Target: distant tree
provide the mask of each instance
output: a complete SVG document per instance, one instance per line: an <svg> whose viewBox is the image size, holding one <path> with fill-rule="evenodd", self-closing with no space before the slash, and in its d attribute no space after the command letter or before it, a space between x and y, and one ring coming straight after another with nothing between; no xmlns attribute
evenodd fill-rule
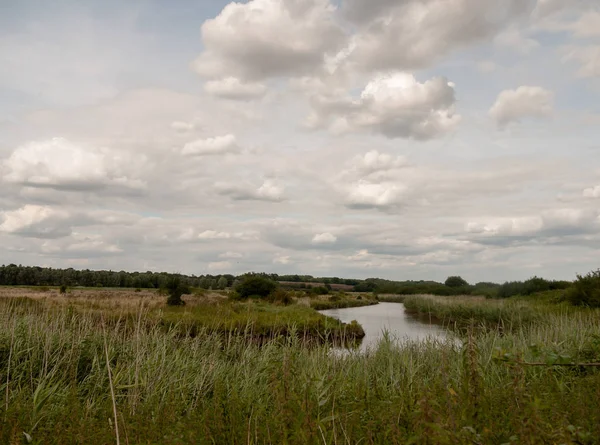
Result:
<svg viewBox="0 0 600 445"><path fill-rule="evenodd" d="M235 289L240 298L259 297L264 298L269 296L277 287L277 283L266 277L258 275L248 275L241 280L237 285Z"/></svg>
<svg viewBox="0 0 600 445"><path fill-rule="evenodd" d="M444 284L449 287L453 287L454 288L459 287L468 286L468 282L461 277L459 276L451 276L446 279L446 280Z"/></svg>
<svg viewBox="0 0 600 445"><path fill-rule="evenodd" d="M226 277L225 276L221 276L218 281L217 284L217 288L222 290L226 288L228 284L228 281Z"/></svg>
<svg viewBox="0 0 600 445"><path fill-rule="evenodd" d="M167 304L171 306L181 306L186 304L181 297L186 294L190 293L189 287L182 283L178 277L171 277L166 284L166 288L168 292Z"/></svg>
<svg viewBox="0 0 600 445"><path fill-rule="evenodd" d="M205 277L204 277L200 279L199 283L199 287L206 290L210 288L211 281L209 278Z"/></svg>

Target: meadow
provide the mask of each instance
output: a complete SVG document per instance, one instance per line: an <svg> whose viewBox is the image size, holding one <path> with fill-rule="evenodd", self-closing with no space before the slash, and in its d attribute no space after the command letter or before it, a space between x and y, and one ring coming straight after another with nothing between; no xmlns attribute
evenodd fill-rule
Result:
<svg viewBox="0 0 600 445"><path fill-rule="evenodd" d="M409 310L437 319L460 338L419 342L397 342L388 337L368 353L335 354L328 342L306 342L297 319L316 313L300 300L289 306L229 302L217 293L186 297L188 304L182 308L168 308L157 292L91 290L62 295L54 290L43 292L22 288L0 290L0 443L11 443L238 444L595 444L600 436L600 311L572 306L548 295L493 300L477 297L406 296L403 302ZM266 324L287 327L253 342L252 329ZM219 319L236 320L236 329L224 329ZM235 304L257 306L243 310Z"/></svg>

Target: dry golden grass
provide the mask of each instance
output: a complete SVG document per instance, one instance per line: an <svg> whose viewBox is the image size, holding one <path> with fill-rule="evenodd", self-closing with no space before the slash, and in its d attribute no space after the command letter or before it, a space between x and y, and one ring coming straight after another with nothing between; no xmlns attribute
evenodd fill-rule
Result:
<svg viewBox="0 0 600 445"><path fill-rule="evenodd" d="M114 310L122 312L136 311L141 306L153 309L165 306L167 297L152 289L143 289L137 292L132 289L102 289L79 288L69 289L66 294L61 294L58 289L53 289L18 287L0 287L0 298L13 298L24 297L44 302L51 305L73 305L93 309ZM216 302L224 300L226 296L217 292L206 291L203 295L186 295L182 298L188 305L193 306L210 302Z"/></svg>

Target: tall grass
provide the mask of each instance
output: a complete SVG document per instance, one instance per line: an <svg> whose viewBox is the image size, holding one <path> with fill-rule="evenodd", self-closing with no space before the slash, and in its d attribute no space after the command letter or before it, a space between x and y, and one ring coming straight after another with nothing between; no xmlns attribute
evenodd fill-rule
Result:
<svg viewBox="0 0 600 445"><path fill-rule="evenodd" d="M551 367L529 367L496 359L509 353L526 361L542 353L569 354L573 360L600 354L600 327L598 314L590 311L555 311L536 322L516 324L509 332L470 330L460 346L453 340L397 343L386 337L376 349L366 353L332 354L329 347L305 347L297 336L276 337L260 346L237 335L224 336L205 328L193 337L183 336L176 325L167 330L141 306L133 323L118 319L104 326L96 311L80 311L28 300L0 300L0 383L6 399L0 406L0 443L117 443L116 421L121 443L313 444L408 444L595 443L600 434L600 373L592 368L558 369Z"/></svg>

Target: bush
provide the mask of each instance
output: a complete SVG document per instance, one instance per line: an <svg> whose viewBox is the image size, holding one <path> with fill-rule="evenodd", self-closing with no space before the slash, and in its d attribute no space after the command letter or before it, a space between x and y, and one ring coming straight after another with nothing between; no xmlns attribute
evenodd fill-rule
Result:
<svg viewBox="0 0 600 445"><path fill-rule="evenodd" d="M567 299L571 304L579 306L600 307L600 268L599 270L593 271L584 276L577 275L577 279L572 286L567 292Z"/></svg>
<svg viewBox="0 0 600 445"><path fill-rule="evenodd" d="M168 280L166 284L166 288L169 296L166 303L170 306L181 306L186 304L181 297L185 294L189 294L190 290L187 285L182 284L179 278L173 277Z"/></svg>
<svg viewBox="0 0 600 445"><path fill-rule="evenodd" d="M327 287L323 286L321 286L311 287L310 292L314 295L325 295L329 294L329 290Z"/></svg>
<svg viewBox="0 0 600 445"><path fill-rule="evenodd" d="M249 275L242 279L236 286L235 290L240 299L246 299L250 297L266 298L272 293L274 292L277 287L277 283L267 278L256 275Z"/></svg>
<svg viewBox="0 0 600 445"><path fill-rule="evenodd" d="M461 277L459 276L451 276L446 279L446 280L444 284L449 287L455 288L467 286L469 285L468 282Z"/></svg>
<svg viewBox="0 0 600 445"><path fill-rule="evenodd" d="M268 300L272 303L287 305L291 305L294 301L290 293L278 287L268 296Z"/></svg>
<svg viewBox="0 0 600 445"><path fill-rule="evenodd" d="M60 294L66 294L67 290L67 286L63 284L64 285L61 285L59 290Z"/></svg>

